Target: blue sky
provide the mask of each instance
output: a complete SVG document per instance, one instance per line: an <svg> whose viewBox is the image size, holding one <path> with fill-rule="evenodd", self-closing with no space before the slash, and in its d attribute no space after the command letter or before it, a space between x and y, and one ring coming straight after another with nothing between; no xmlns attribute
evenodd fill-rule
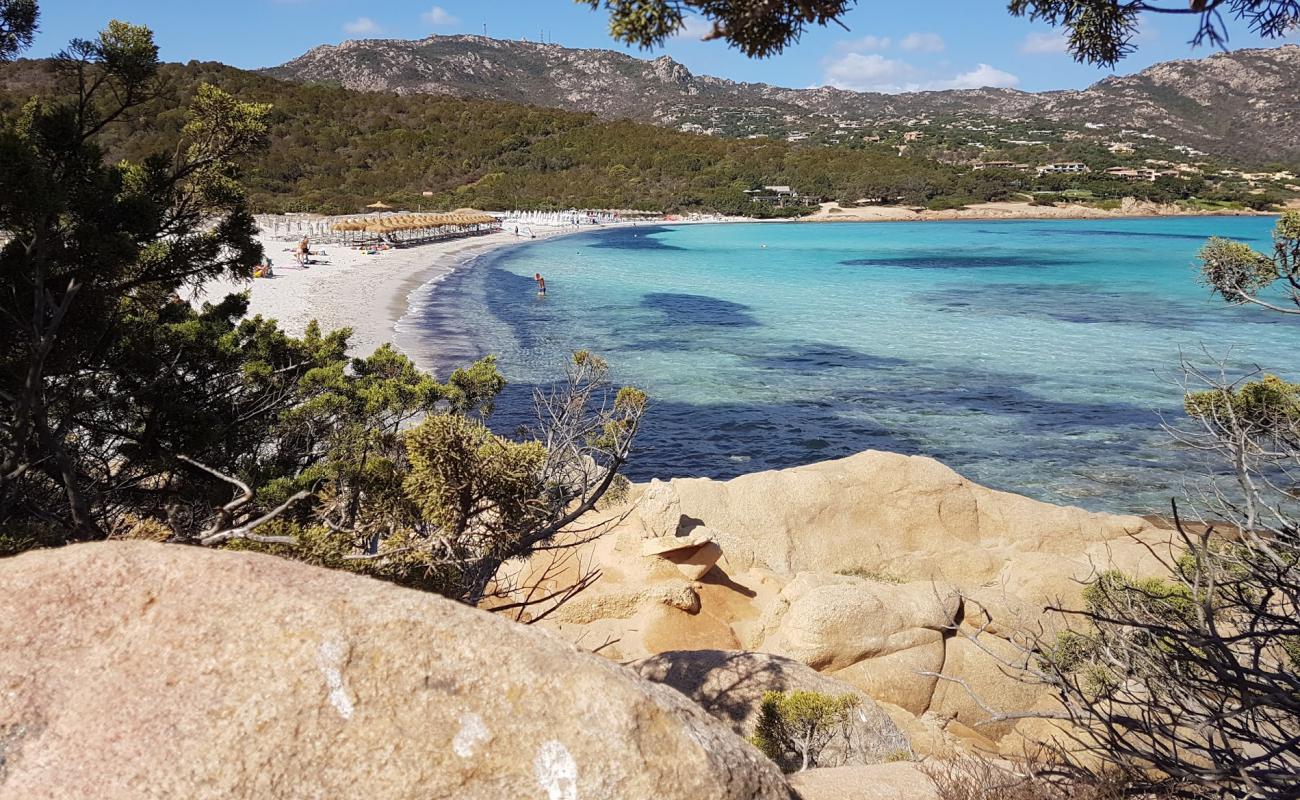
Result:
<svg viewBox="0 0 1300 800"><path fill-rule="evenodd" d="M419 38L432 33L483 33L502 38L547 39L566 46L618 48L640 56L667 53L697 73L796 87L834 85L849 89L887 91L991 85L1036 90L1084 87L1110 72L1075 63L1064 52L1062 39L1049 28L1009 17L1004 0L862 0L845 20L850 31L836 27L814 30L780 56L752 61L719 42L703 42L690 32L653 53L616 45L607 35L607 17L569 0L385 0L372 3L349 0L43 0L42 30L30 55L52 55L71 37L88 37L113 18L149 25L155 32L164 60L215 60L246 68L277 65L319 44L354 38ZM1207 55L1209 49L1194 50L1186 43L1192 32L1188 18L1155 17L1143 28L1139 52L1120 64L1119 72L1133 72L1158 61ZM1230 43L1235 47L1267 46L1238 26Z"/></svg>

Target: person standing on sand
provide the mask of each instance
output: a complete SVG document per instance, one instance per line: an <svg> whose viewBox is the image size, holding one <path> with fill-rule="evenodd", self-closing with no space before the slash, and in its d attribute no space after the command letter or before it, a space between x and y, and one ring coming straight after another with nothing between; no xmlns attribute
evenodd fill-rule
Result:
<svg viewBox="0 0 1300 800"><path fill-rule="evenodd" d="M545 280L539 273L535 273L534 280L538 286L538 295L546 295L546 285Z"/></svg>

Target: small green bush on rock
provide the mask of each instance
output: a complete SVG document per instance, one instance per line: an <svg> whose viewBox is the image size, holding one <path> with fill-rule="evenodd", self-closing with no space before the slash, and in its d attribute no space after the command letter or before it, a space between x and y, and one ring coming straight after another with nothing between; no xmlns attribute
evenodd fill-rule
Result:
<svg viewBox="0 0 1300 800"><path fill-rule="evenodd" d="M818 692L796 690L788 693L773 691L767 692L762 699L759 722L750 741L785 771L799 771L818 766L818 757L833 740L846 735L850 712L859 705L859 698L849 694L834 696Z"/></svg>

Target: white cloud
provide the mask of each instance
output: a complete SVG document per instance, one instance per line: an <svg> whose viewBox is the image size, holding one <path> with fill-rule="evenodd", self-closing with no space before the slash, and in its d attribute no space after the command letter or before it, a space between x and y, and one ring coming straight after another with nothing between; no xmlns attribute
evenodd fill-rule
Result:
<svg viewBox="0 0 1300 800"><path fill-rule="evenodd" d="M910 33L901 40L899 45L903 50L911 52L939 52L945 49L945 41L936 33Z"/></svg>
<svg viewBox="0 0 1300 800"><path fill-rule="evenodd" d="M1065 54L1068 50L1068 40L1065 34L1059 31L1035 31L1028 34L1023 41L1020 48L1021 52L1028 54Z"/></svg>
<svg viewBox="0 0 1300 800"><path fill-rule="evenodd" d="M940 72L921 69L903 60L893 59L874 53L849 53L824 61L823 84L837 88L854 91L890 94L934 90L989 88L1011 88L1020 84L1017 76L987 64L980 64L968 71L949 77Z"/></svg>
<svg viewBox="0 0 1300 800"><path fill-rule="evenodd" d="M1139 18L1139 22L1138 29L1133 37L1132 43L1139 46L1148 46L1153 45L1161 40L1160 32L1151 21L1149 17L1145 16Z"/></svg>
<svg viewBox="0 0 1300 800"><path fill-rule="evenodd" d="M1017 76L986 64L981 63L975 69L958 75L952 79L933 82L926 88L945 89L972 89L989 87L996 88L1010 88L1019 85L1019 80Z"/></svg>
<svg viewBox="0 0 1300 800"><path fill-rule="evenodd" d="M842 89L858 91L893 93L908 91L915 85L916 69L903 61L886 58L878 54L849 53L826 62L824 80L827 85Z"/></svg>
<svg viewBox="0 0 1300 800"><path fill-rule="evenodd" d="M356 19L345 23L342 26L345 33L353 35L361 35L374 34L379 32L381 28L375 21L367 17L360 17Z"/></svg>
<svg viewBox="0 0 1300 800"><path fill-rule="evenodd" d="M688 15L683 18L684 27L675 33L673 38L701 41L713 32L713 24L704 18L693 15Z"/></svg>
<svg viewBox="0 0 1300 800"><path fill-rule="evenodd" d="M425 12L421 15L421 19L427 24L434 26L452 26L457 24L459 20L443 8L439 6L433 6L430 10Z"/></svg>
<svg viewBox="0 0 1300 800"><path fill-rule="evenodd" d="M891 38L868 35L860 39L841 41L836 44L836 49L844 51L863 52L882 51L890 48L893 43Z"/></svg>

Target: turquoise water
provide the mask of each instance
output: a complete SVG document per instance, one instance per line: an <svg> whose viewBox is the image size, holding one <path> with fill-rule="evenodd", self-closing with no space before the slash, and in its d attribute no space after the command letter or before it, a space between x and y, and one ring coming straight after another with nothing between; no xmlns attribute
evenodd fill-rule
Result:
<svg viewBox="0 0 1300 800"><path fill-rule="evenodd" d="M873 448L934 456L979 482L1046 500L1103 509L1146 512L1166 509L1191 455L1176 448L1160 423L1180 416L1180 353L1203 366L1226 355L1233 370L1250 371L1256 364L1284 374L1300 375L1300 362L1287 321L1251 308L1228 307L1195 282L1194 256L1206 237L1217 233L1267 247L1273 219L1253 218L796 225L748 224L624 228L532 244L479 258L429 291L405 324L442 371L486 353L496 353L511 384L493 423L506 432L531 419L531 388L554 379L566 352L581 347L601 353L615 366L617 381L646 388L653 402L631 473L635 479L688 475L720 477L823 460ZM539 299L531 279L535 271L545 275L550 294Z"/></svg>

